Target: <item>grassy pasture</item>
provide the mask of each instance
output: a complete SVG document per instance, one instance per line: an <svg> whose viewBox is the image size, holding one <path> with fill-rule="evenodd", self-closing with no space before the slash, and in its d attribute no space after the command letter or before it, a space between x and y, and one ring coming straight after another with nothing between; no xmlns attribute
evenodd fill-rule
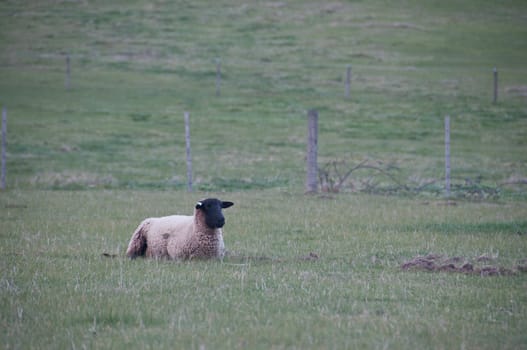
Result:
<svg viewBox="0 0 527 350"><path fill-rule="evenodd" d="M397 5L381 1L334 2L329 4L305 1L246 3L236 1L198 2L79 2L5 2L1 3L0 103L7 106L9 117L9 186L20 188L185 188L183 111L190 111L196 186L203 190L225 190L300 187L303 181L307 109L317 108L320 113L320 162L336 158L357 161L367 158L398 163L400 181L443 177L443 118L448 113L452 118L453 177L457 181L481 177L485 184L494 186L512 178L525 177L526 103L525 97L527 48L525 18L526 8L521 0L500 3L473 1L405 1ZM499 105L492 105L492 67L498 66L500 77ZM347 64L352 64L352 99L344 99L344 77ZM221 98L215 97L215 60L220 57L222 66ZM71 91L65 89L65 52L71 55L72 68Z"/></svg>
<svg viewBox="0 0 527 350"><path fill-rule="evenodd" d="M0 104L8 108L8 190L0 193L0 340L2 348L414 348L516 349L527 347L526 273L485 277L471 274L404 271L399 266L415 256L433 253L475 263L517 270L527 257L526 185L504 185L527 177L527 67L527 7L523 1L337 1L326 4L316 1L274 1L250 3L239 1L135 1L1 1L0 6ZM398 180L403 183L443 179L443 116L451 115L453 184L475 181L500 190L500 198L492 201L458 201L454 207L433 196L373 196L345 193L323 196L303 196L306 111L315 107L320 112L319 161L342 159L352 164L368 158L399 165ZM124 259L123 254L134 227L145 217L188 212L198 197L214 195L237 203L227 213L226 244L232 255L223 261L181 263ZM196 194L185 194L183 111L190 111ZM500 69L499 104L492 105L492 67ZM352 64L351 100L344 98L344 75L347 64ZM215 97L215 59L222 63L221 97ZM65 90L65 53L72 57L71 90ZM354 179L368 178L371 173L358 173ZM115 258L102 257L102 253L117 254Z"/></svg>
<svg viewBox="0 0 527 350"><path fill-rule="evenodd" d="M456 206L444 206L441 201L427 203L396 197L339 195L333 198L308 196L268 190L222 194L223 198L235 201L237 205L227 211L226 243L231 255L223 261L179 263L138 259L130 262L122 254L139 218L176 212L187 213L196 195L169 191L12 191L0 198L2 227L1 264L2 278L0 282L2 342L4 348L266 348L423 348L512 349L525 347L527 320L527 274L485 277L458 273L403 271L399 265L415 256L433 253L475 262L479 256L490 258L481 264L512 268L527 257L525 203L460 203ZM310 252L317 253L318 259L306 259ZM119 254L114 258L102 257L102 253Z"/></svg>

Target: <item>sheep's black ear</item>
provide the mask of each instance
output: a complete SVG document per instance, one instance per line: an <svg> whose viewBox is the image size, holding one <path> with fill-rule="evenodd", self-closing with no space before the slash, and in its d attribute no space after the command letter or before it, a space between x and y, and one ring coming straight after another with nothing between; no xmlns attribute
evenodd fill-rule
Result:
<svg viewBox="0 0 527 350"><path fill-rule="evenodd" d="M199 201L198 203L197 201L195 208L198 209L202 208L203 204L203 203Z"/></svg>
<svg viewBox="0 0 527 350"><path fill-rule="evenodd" d="M222 205L223 210L224 209L228 208L234 205L234 203L232 202L227 201L223 201L221 207Z"/></svg>

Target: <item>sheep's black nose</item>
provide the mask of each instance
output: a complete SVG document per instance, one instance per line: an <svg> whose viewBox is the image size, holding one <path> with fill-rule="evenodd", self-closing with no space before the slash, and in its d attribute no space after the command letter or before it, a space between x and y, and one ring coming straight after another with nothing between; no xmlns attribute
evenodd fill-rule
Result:
<svg viewBox="0 0 527 350"><path fill-rule="evenodd" d="M219 218L217 224L218 228L222 228L223 227L225 223L225 219L223 218Z"/></svg>

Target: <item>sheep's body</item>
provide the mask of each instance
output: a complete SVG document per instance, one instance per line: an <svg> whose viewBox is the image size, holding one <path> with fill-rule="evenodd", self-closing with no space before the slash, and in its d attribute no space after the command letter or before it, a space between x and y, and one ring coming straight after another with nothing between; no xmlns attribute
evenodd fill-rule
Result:
<svg viewBox="0 0 527 350"><path fill-rule="evenodd" d="M149 218L144 220L135 231L130 241L127 251L127 256L134 258L138 256L143 256L155 258L166 258L179 260L183 260L199 258L223 258L225 251L222 228L224 221L223 216L221 216L220 224L211 225L216 227L209 227L206 222L206 214L204 210L196 208L193 216L188 216L176 215L157 218Z"/></svg>

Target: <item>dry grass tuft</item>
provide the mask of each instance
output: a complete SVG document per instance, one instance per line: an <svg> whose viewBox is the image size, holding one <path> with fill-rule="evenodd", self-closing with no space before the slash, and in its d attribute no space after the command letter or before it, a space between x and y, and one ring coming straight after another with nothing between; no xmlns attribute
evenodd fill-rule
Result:
<svg viewBox="0 0 527 350"><path fill-rule="evenodd" d="M86 188L84 187L92 188L111 187L116 186L118 182L116 178L110 174L111 175L102 175L93 173L81 172L71 172L68 171L64 172L47 172L38 174L32 178L31 183L34 186L40 186L63 189L80 188Z"/></svg>

